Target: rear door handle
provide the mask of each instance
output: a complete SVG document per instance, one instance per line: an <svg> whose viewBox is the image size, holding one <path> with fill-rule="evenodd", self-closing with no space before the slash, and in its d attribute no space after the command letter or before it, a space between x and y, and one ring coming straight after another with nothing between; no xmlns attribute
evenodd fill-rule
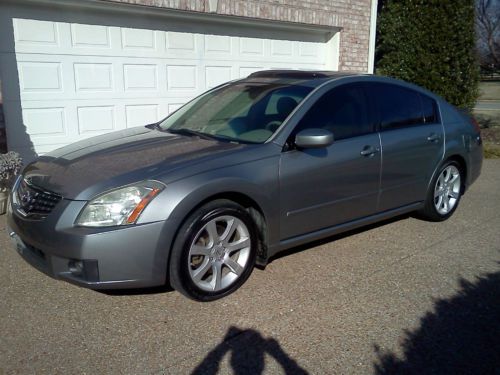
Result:
<svg viewBox="0 0 500 375"><path fill-rule="evenodd" d="M371 146L366 145L360 153L361 155L366 157L370 157L377 153L381 149Z"/></svg>
<svg viewBox="0 0 500 375"><path fill-rule="evenodd" d="M437 143L440 139L441 138L438 134L434 133L431 133L427 138L428 141L431 142Z"/></svg>

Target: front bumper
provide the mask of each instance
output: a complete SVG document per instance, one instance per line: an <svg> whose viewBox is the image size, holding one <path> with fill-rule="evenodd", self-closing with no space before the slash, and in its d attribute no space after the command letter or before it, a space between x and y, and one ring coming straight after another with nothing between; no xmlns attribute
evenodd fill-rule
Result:
<svg viewBox="0 0 500 375"><path fill-rule="evenodd" d="M164 285L166 281L169 250L178 224L170 220L132 226L108 228L85 228L73 226L74 220L85 202L63 200L49 216L42 220L31 220L18 214L10 202L7 216L8 230L15 247L20 255L32 266L51 277L64 280L90 289L112 289L137 288Z"/></svg>

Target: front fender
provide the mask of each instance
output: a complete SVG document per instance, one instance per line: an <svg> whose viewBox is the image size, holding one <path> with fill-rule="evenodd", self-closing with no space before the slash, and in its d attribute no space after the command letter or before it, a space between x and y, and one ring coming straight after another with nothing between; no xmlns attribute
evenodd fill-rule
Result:
<svg viewBox="0 0 500 375"><path fill-rule="evenodd" d="M263 214L267 225L269 244L279 242L279 197L278 170L279 156L259 160L205 172L170 183L162 193L145 209L138 222L143 223L164 220L171 220L175 222L183 222L191 212L202 203L213 197L231 193L236 193L244 195L256 203Z"/></svg>

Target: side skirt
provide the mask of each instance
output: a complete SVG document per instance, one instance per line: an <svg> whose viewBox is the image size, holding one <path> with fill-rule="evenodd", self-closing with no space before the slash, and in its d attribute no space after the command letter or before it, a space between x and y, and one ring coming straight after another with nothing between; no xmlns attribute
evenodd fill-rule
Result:
<svg viewBox="0 0 500 375"><path fill-rule="evenodd" d="M279 245L268 248L269 253L268 254L269 258L280 252L306 243L311 242L361 227L381 221L397 216L417 210L422 208L423 202L412 203L412 204L379 213L366 217L341 224L323 229L317 231L294 237L280 241Z"/></svg>

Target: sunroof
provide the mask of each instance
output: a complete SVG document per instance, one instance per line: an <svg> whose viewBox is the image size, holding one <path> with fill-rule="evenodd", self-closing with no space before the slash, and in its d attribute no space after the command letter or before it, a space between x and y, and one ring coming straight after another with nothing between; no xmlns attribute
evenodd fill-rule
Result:
<svg viewBox="0 0 500 375"><path fill-rule="evenodd" d="M302 79L323 78L331 77L332 73L328 74L327 72L311 71L287 70L267 70L265 71L261 71L253 73L248 76L250 78L297 78Z"/></svg>

